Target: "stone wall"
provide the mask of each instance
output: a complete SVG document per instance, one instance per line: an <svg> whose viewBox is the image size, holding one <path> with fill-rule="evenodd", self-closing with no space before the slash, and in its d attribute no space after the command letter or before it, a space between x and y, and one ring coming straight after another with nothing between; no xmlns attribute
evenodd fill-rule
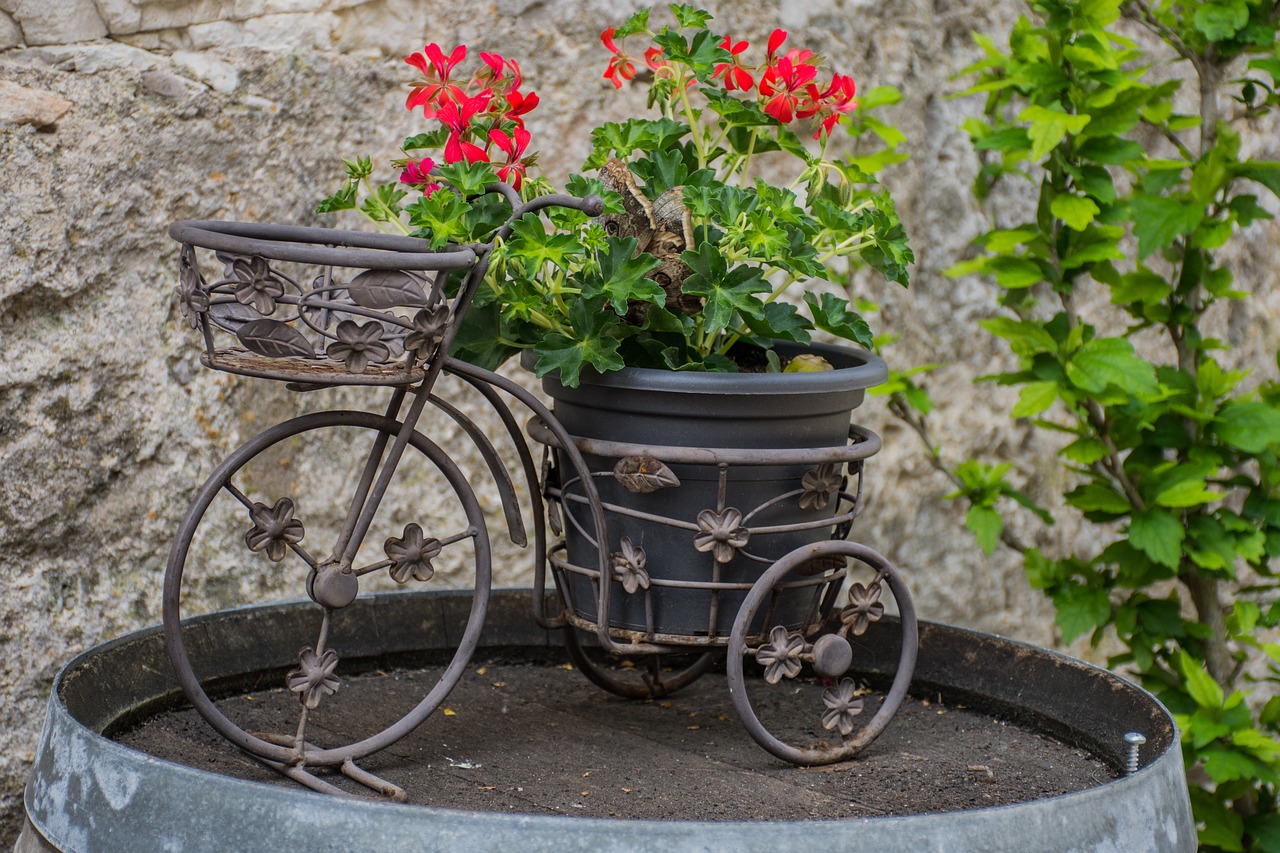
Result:
<svg viewBox="0 0 1280 853"><path fill-rule="evenodd" d="M178 257L165 229L176 218L220 218L356 226L356 221L316 217L314 204L335 186L340 157L368 153L384 163L416 123L401 107L408 71L399 58L429 41L470 44L520 58L526 79L544 100L530 123L547 174L561 182L588 151L584 128L643 108L636 93L615 93L603 79L599 30L622 19L629 4L599 0L490 0L486 2L395 0L0 0L0 165L5 201L0 214L0 543L8 576L0 616L0 827L0 844L11 838L52 675L78 650L159 620L159 593L169 539L195 488L220 458L263 425L302 411L341 405L381 405L372 395L354 392L290 393L269 383L212 373L198 366L198 337L181 323L173 296ZM1013 0L958 3L953 0L785 0L717 5L723 29L760 38L779 23L856 75L861 86L893 84L906 94L893 116L911 141L913 160L888 175L919 258L909 293L869 282L867 295L883 304L879 327L905 336L890 352L902 365L937 361L938 437L956 459L975 451L1013 461L1042 497L1059 485L1037 480L1036 463L1053 453L1025 429L1011 427L1001 415L1011 401L994 388L975 395L970 381L1008 358L1002 348L974 332L974 322L994 310L994 291L982 282L941 277L986 224L967 192L977 164L958 125L981 105L952 97L954 73L975 57L969 31L1003 32L1019 11ZM922 616L1052 644L1051 612L1007 554L984 559L961 527L961 511L940 499L949 490L906 431L871 397L865 416L887 445L870 467L870 500L857 537L886 553L906 572ZM528 584L528 560L499 541L497 584ZM245 603L244 589L270 596L285 586L260 579L209 594L210 607ZM1244 261L1261 287L1275 283L1267 231ZM1238 329L1264 353L1273 325ZM441 572L445 585L467 585L465 571ZM1084 533L1064 527L1051 534L1065 540ZM1045 533L1029 527L1022 536L1043 543Z"/></svg>

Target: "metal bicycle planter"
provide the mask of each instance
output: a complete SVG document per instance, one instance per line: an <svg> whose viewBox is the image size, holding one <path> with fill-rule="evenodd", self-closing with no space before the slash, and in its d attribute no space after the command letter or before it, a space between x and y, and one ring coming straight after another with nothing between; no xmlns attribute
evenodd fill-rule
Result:
<svg viewBox="0 0 1280 853"><path fill-rule="evenodd" d="M433 249L423 240L335 230L222 222L178 222L169 231L182 244L179 292L184 317L204 338L203 364L214 369L286 382L296 392L345 385L384 386L391 396L382 414L342 409L312 413L273 425L238 447L207 479L181 522L167 564L163 598L165 644L183 690L210 726L245 752L308 787L341 794L313 771L330 768L391 799L404 799L403 790L361 769L355 762L398 741L439 708L477 648L488 604L491 572L489 533L478 497L451 453L418 429L425 410L436 410L478 451L501 497L508 534L519 545L529 544L514 484L489 438L458 406L433 392L442 373L452 374L494 409L516 447L531 494L546 493L553 509L572 492L574 529L596 542L613 542L593 469L557 417L517 383L446 356L487 269L491 243ZM754 738L777 756L804 764L849 758L882 729L905 693L915 656L915 623L909 597L892 567L868 548L841 541L858 508L857 496L846 493L838 466L849 464L860 485L861 461L879 446L873 435L857 430L850 446L806 451L785 464L816 464L818 481L789 496L842 508L805 526L804 545L762 561L755 581L710 579L690 587L695 594L740 602L732 630L713 629L702 636L622 632L605 620L585 623L565 577L570 570L596 579L598 614L608 614L616 560L607 548L597 548L589 564L572 566L552 554L563 612L544 613L547 546L542 502L531 506L536 581L533 608L542 625L592 628L608 652L647 656L660 673L659 655L691 649L707 653L677 679L659 679L658 693L691 681L711 664L711 653L729 649L731 689L744 696L742 659L749 654L766 665L766 681L796 676L804 662L837 683L826 692L824 726L840 731L842 743L817 750L777 744L747 702L736 705ZM253 584L240 573L216 571L233 539L264 567L294 581L319 608L316 637L281 680L299 699L298 717L272 732L250 732L215 704L189 656L182 628L183 599L202 583ZM341 689L341 651L331 634L335 616L384 575L399 586L428 582L439 562L460 560L473 565L475 598L444 673L411 708L334 730L323 715ZM852 680L842 677L851 663L847 637L883 608L874 599L883 583L891 587L902 617L905 647L891 691L870 723L855 735L852 720L860 707ZM354 459L353 474L305 491L292 480L292 453ZM503 395L532 411L534 436L558 451L554 479L573 485L567 492L546 486ZM524 205L510 188L499 184L489 191L505 198L513 211L501 239L517 218L554 204L599 215L599 197L544 196ZM845 556L872 567L872 583L853 587L854 597L833 633L822 634L845 576ZM714 460L725 492L729 467L759 462L722 451ZM617 693L651 695L614 684L603 670L584 663L587 676ZM450 522L427 521L428 504L458 508ZM726 536L711 531L707 550L721 557ZM429 500L395 500L402 487ZM233 538L205 532L238 524ZM774 625L779 600L789 614Z"/></svg>

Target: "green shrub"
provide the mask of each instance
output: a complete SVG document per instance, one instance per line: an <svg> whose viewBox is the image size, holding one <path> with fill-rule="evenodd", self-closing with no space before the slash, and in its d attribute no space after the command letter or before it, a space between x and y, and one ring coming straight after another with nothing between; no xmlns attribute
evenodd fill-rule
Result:
<svg viewBox="0 0 1280 853"><path fill-rule="evenodd" d="M1026 546L1005 530L1001 514L1011 498L1047 516L1005 478L1010 466L971 461L945 469L970 507L965 521L989 553L1001 540L1023 552L1029 582L1052 598L1063 639L1115 637L1126 650L1109 661L1158 695L1178 718L1202 847L1225 850L1280 850L1277 789L1280 784L1280 686L1276 558L1280 553L1280 388L1268 363L1255 373L1239 369L1229 343L1207 336L1206 315L1227 299L1249 308L1251 282L1237 282L1219 255L1253 223L1271 218L1256 192L1280 193L1280 164L1241 157L1241 136L1280 101L1276 2L1253 0L1196 1L1034 0L1008 36L1007 50L988 37L976 36L987 56L967 69L973 92L986 95L984 115L965 126L983 163L974 191L983 200L998 182L1030 180L1040 192L1032 220L983 234L979 254L951 271L992 276L1000 289L1001 312L981 325L1011 348L1019 368L984 379L1020 389L1011 415L1064 435L1058 463L1071 472L1064 509L1099 525L1095 548L1077 553L1048 554ZM928 400L911 377L898 376L891 406L927 439Z"/></svg>

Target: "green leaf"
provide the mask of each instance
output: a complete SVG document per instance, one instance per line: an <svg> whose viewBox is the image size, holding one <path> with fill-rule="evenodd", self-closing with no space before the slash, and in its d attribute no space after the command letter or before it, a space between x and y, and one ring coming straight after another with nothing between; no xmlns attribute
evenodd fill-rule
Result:
<svg viewBox="0 0 1280 853"><path fill-rule="evenodd" d="M1243 821L1241 816L1218 800L1214 793L1193 785L1190 792L1196 820L1203 823L1204 827L1198 830L1198 839L1202 849L1219 849L1228 853L1241 853L1244 849L1242 844L1243 828Z"/></svg>
<svg viewBox="0 0 1280 853"><path fill-rule="evenodd" d="M705 82L710 78L716 64L729 62L732 58L727 49L720 46L721 39L705 29L697 31L689 41L677 33L664 29L654 37L654 43L661 47L667 60L688 66L699 80Z"/></svg>
<svg viewBox="0 0 1280 853"><path fill-rule="evenodd" d="M643 33L648 30L649 24L650 9L642 8L632 14L623 25L617 28L614 35L616 40L620 40L626 37Z"/></svg>
<svg viewBox="0 0 1280 853"><path fill-rule="evenodd" d="M535 272L546 263L561 269L566 266L570 258L579 255L583 252L583 247L572 234L556 233L548 234L542 218L536 213L529 213L512 224L512 235L508 242L512 251L525 263L531 272Z"/></svg>
<svg viewBox="0 0 1280 853"><path fill-rule="evenodd" d="M1031 143L1025 127L1009 127L1002 130L972 137L975 151L993 150L1012 151L1027 149Z"/></svg>
<svg viewBox="0 0 1280 853"><path fill-rule="evenodd" d="M1017 354L1027 356L1045 352L1055 352L1058 347L1057 343L1041 324L1005 317L997 317L980 321L979 325L992 334L1009 342L1012 350Z"/></svg>
<svg viewBox="0 0 1280 853"><path fill-rule="evenodd" d="M1024 568L1030 584L1034 589L1047 589L1053 586L1058 580L1057 564L1045 557L1039 549L1031 548L1024 553Z"/></svg>
<svg viewBox="0 0 1280 853"><path fill-rule="evenodd" d="M974 505L967 512L965 521L966 527L973 532L978 544L987 555L991 555L995 550L998 544L1000 534L1004 526L1003 522L998 512L989 507Z"/></svg>
<svg viewBox="0 0 1280 853"><path fill-rule="evenodd" d="M773 339L786 340L801 343L809 343L812 338L808 330L812 327L809 321L795 306L788 303L774 302L764 304L762 316L751 314L744 315L742 319L753 333L766 340Z"/></svg>
<svg viewBox="0 0 1280 853"><path fill-rule="evenodd" d="M1048 409L1057 399L1059 386L1053 382L1034 382L1026 384L1020 391L1018 401L1011 412L1013 418L1032 417L1041 413Z"/></svg>
<svg viewBox="0 0 1280 853"><path fill-rule="evenodd" d="M1013 252L1017 247L1027 243L1039 237L1041 233L1039 229L1023 227L1018 229L990 231L980 238L985 248L993 254L1007 254Z"/></svg>
<svg viewBox="0 0 1280 853"><path fill-rule="evenodd" d="M1134 232L1139 241L1138 254L1140 260L1145 258L1153 252L1170 245L1177 236L1192 233L1203 219L1205 211L1203 206L1162 196L1142 195L1129 201Z"/></svg>
<svg viewBox="0 0 1280 853"><path fill-rule="evenodd" d="M1210 41L1219 41L1231 38L1249 22L1249 10L1244 0L1218 0L1218 2L1204 2L1196 8L1193 17L1194 26Z"/></svg>
<svg viewBox="0 0 1280 853"><path fill-rule="evenodd" d="M535 373L539 378L555 371L559 372L561 382L568 387L575 387L579 384L581 370L585 367L591 367L601 372L620 369L626 365L617 353L620 342L618 338L610 336L595 336L579 341L561 334L550 334L532 349L539 356L535 366Z"/></svg>
<svg viewBox="0 0 1280 853"><path fill-rule="evenodd" d="M317 207L315 212L319 214L356 208L358 185L355 181L349 181L339 191L320 202Z"/></svg>
<svg viewBox="0 0 1280 853"><path fill-rule="evenodd" d="M1144 512L1134 514L1131 520L1128 533L1130 543L1145 554L1156 563L1174 569L1178 567L1182 553L1182 544L1186 534L1185 528L1176 517L1162 510L1149 510Z"/></svg>
<svg viewBox="0 0 1280 853"><path fill-rule="evenodd" d="M1203 664L1184 651L1180 650L1175 655L1177 666L1182 675L1187 692L1198 705L1204 708L1214 710L1222 708L1225 697L1222 687L1208 674Z"/></svg>
<svg viewBox="0 0 1280 853"><path fill-rule="evenodd" d="M609 238L605 250L599 254L599 270L586 277L582 285L582 297L589 299L598 296L603 296L616 315L624 315L628 309L628 302L633 300L660 305L665 304L666 294L658 283L646 276L660 265L659 261L646 253L633 257L637 241L634 237L623 240Z"/></svg>
<svg viewBox="0 0 1280 853"><path fill-rule="evenodd" d="M415 235L428 238L433 249L438 249L450 242L464 242L467 236L465 218L470 209L468 205L452 191L438 190L429 197L422 197L406 207L405 211L409 216L409 224L419 230Z"/></svg>
<svg viewBox="0 0 1280 853"><path fill-rule="evenodd" d="M1123 165L1132 161L1142 159L1145 155L1145 149L1137 142L1112 135L1094 137L1085 141L1077 150L1080 159L1108 165Z"/></svg>
<svg viewBox="0 0 1280 853"><path fill-rule="evenodd" d="M1220 784L1237 780L1255 780L1266 774L1267 770L1266 766L1252 757L1230 749L1213 746L1200 752L1204 770L1215 783Z"/></svg>
<svg viewBox="0 0 1280 853"><path fill-rule="evenodd" d="M406 138L401 146L401 150L407 152L425 149L436 149L443 148L446 143L449 133L447 128L443 127L435 131L416 134Z"/></svg>
<svg viewBox="0 0 1280 853"><path fill-rule="evenodd" d="M499 181L492 165L484 161L470 163L460 161L456 163L438 166L434 173L463 197L471 197L483 194L488 187Z"/></svg>
<svg viewBox="0 0 1280 853"><path fill-rule="evenodd" d="M1032 260L1024 258L998 256L987 259L984 271L994 274L997 283L1002 287L1013 290L1028 288L1046 279L1045 273L1039 265Z"/></svg>
<svg viewBox="0 0 1280 853"><path fill-rule="evenodd" d="M1099 213L1100 209L1092 199L1086 197L1066 194L1062 194L1055 197L1050 205L1050 212L1056 217L1062 220L1067 226L1076 231L1082 231L1090 224Z"/></svg>
<svg viewBox="0 0 1280 853"><path fill-rule="evenodd" d="M1070 643L1080 636L1094 630L1099 626L1107 623L1111 616L1111 607L1109 597L1105 589L1091 589L1075 583L1062 584L1052 596L1057 613L1055 621L1062 631L1064 642Z"/></svg>
<svg viewBox="0 0 1280 853"><path fill-rule="evenodd" d="M1184 546L1187 553L1198 567L1211 571L1222 571L1234 565L1237 557L1234 539L1214 516L1199 515L1192 518L1188 526L1188 538Z"/></svg>
<svg viewBox="0 0 1280 853"><path fill-rule="evenodd" d="M1060 452L1063 457L1080 465L1090 465L1104 458L1107 454L1107 450L1103 442L1095 438L1082 437L1065 446Z"/></svg>
<svg viewBox="0 0 1280 853"><path fill-rule="evenodd" d="M1068 133L1076 134L1080 132L1089 124L1091 117L1087 115L1076 115L1068 114L1060 108L1055 109L1034 105L1022 110L1018 115L1018 120L1031 123L1027 133L1032 142L1031 158L1039 160L1060 143Z"/></svg>
<svg viewBox="0 0 1280 853"><path fill-rule="evenodd" d="M473 304L463 318L451 349L451 355L487 370L494 370L517 351L503 342L503 332L497 303L482 306Z"/></svg>
<svg viewBox="0 0 1280 853"><path fill-rule="evenodd" d="M736 313L763 315L763 301L753 294L770 291L771 287L762 277L760 269L740 265L730 270L718 247L709 242L703 242L696 251L687 250L680 257L693 271L684 281L682 289L685 293L703 297L705 301L703 310L704 328L707 333L713 334L727 328L733 321Z"/></svg>
<svg viewBox="0 0 1280 853"><path fill-rule="evenodd" d="M805 292L804 299L811 311L815 327L848 341L854 342L870 349L873 343L873 337L870 327L863 317L849 308L847 302L829 293L822 293L819 299L814 293Z"/></svg>
<svg viewBox="0 0 1280 853"><path fill-rule="evenodd" d="M700 29L705 28L708 21L712 18L711 14L693 6L684 4L671 4L670 8L680 28L685 29Z"/></svg>
<svg viewBox="0 0 1280 853"><path fill-rule="evenodd" d="M1112 515L1121 515L1132 511L1132 506L1119 492L1102 482L1089 482L1074 489L1065 496L1071 505L1085 512L1100 512Z"/></svg>
<svg viewBox="0 0 1280 853"><path fill-rule="evenodd" d="M1185 508L1199 506L1222 498L1223 494L1210 491L1205 487L1203 479L1192 478L1175 483L1160 491L1154 499L1154 503L1159 506L1171 508Z"/></svg>
<svg viewBox="0 0 1280 853"><path fill-rule="evenodd" d="M584 170L598 169L613 155L626 159L634 150L657 151L671 150L690 130L689 126L666 118L655 120L632 118L620 124L607 122L592 130L593 152L584 165Z"/></svg>
<svg viewBox="0 0 1280 853"><path fill-rule="evenodd" d="M1072 357L1065 367L1068 377L1075 386L1088 393L1099 394L1111 386L1139 397L1153 396L1158 388L1153 366L1135 355L1131 344L1123 338L1097 338L1083 345Z"/></svg>
<svg viewBox="0 0 1280 853"><path fill-rule="evenodd" d="M1280 442L1280 409L1269 403L1256 402L1231 402L1221 408L1211 426L1222 441L1246 453L1257 454Z"/></svg>
<svg viewBox="0 0 1280 853"><path fill-rule="evenodd" d="M1135 271L1122 276L1110 284L1112 304L1125 305L1133 303L1152 304L1163 302L1173 290L1172 286L1166 279L1145 267L1141 267Z"/></svg>

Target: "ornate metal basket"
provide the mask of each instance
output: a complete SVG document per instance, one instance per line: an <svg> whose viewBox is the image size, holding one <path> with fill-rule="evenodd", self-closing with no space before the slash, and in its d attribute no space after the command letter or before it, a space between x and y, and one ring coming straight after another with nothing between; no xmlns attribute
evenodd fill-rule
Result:
<svg viewBox="0 0 1280 853"><path fill-rule="evenodd" d="M460 305L456 299L452 308L447 298L478 265L486 248L455 246L445 251L432 251L427 241L409 237L276 225L201 221L174 223L169 232L181 244L180 306L189 324L201 332L206 346L201 361L208 367L244 375L290 381L310 385L410 385L421 381ZM212 251L203 265L197 247Z"/></svg>

